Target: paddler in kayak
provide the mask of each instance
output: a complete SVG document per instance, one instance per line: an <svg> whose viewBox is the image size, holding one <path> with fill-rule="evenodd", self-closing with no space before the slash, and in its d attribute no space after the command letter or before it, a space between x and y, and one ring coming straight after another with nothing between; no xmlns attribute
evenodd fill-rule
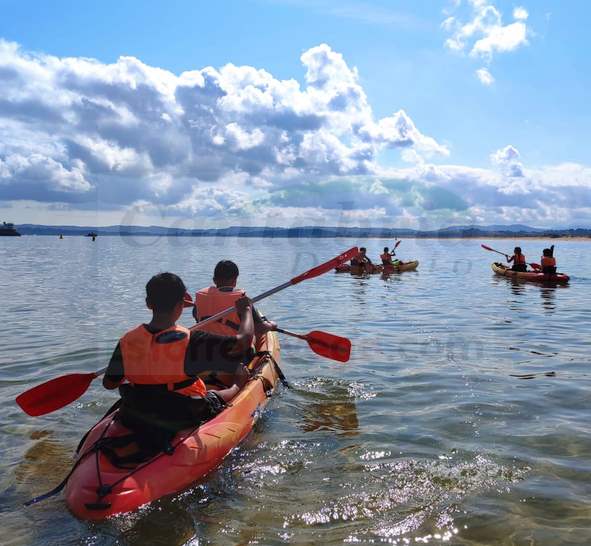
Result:
<svg viewBox="0 0 591 546"><path fill-rule="evenodd" d="M510 257L506 254L507 262L509 263L513 263L513 266L510 268L514 271L527 272L527 265L525 255L523 255L521 247L514 247L514 254Z"/></svg>
<svg viewBox="0 0 591 546"><path fill-rule="evenodd" d="M541 260L542 273L549 275L555 275L557 271L557 264L556 260L554 256L554 244L550 248L543 249L543 254Z"/></svg>
<svg viewBox="0 0 591 546"><path fill-rule="evenodd" d="M392 258L396 256L394 248L391 252L388 247L384 247L384 251L380 256L381 262L382 260L382 265L392 267L396 267L400 265L400 261L396 258L393 260Z"/></svg>
<svg viewBox="0 0 591 546"><path fill-rule="evenodd" d="M195 305L193 311L193 316L197 322L203 320L216 313L234 305L236 300L247 295L244 290L236 288L239 274L239 267L232 260L222 260L215 266L213 277L214 286L207 287L200 290L195 294ZM234 315L228 315L218 321L206 326L203 331L224 335L235 335L238 330L239 322ZM276 324L263 316L253 307L252 312L255 328L255 335L259 336L277 328Z"/></svg>
<svg viewBox="0 0 591 546"><path fill-rule="evenodd" d="M238 266L232 260L222 260L214 267L213 279L214 285L202 289L196 292L193 315L197 323L225 309L234 306L237 301L246 296L245 290L237 288L239 272ZM204 332L226 336L235 336L239 329L240 321L237 313L232 313L215 322L209 324L204 327ZM275 330L277 325L263 316L253 307L252 314L256 337L266 334L269 330ZM207 369L201 369L200 376L205 378L211 383L221 379L219 371L225 372L225 375L235 373L242 375L246 373L239 367L233 371L230 366L223 370ZM241 353L242 362L249 362L254 354L254 343ZM220 384L226 384L227 380L222 380ZM240 363L235 361L235 365Z"/></svg>
<svg viewBox="0 0 591 546"><path fill-rule="evenodd" d="M374 269L373 263L370 258L366 254L366 247L359 247L359 253L356 257L352 259L350 263L352 268L354 267L359 268L363 268L365 272L370 272Z"/></svg>
<svg viewBox="0 0 591 546"><path fill-rule="evenodd" d="M236 313L240 324L237 332L232 336L221 336L199 331L192 332L186 328L176 324L183 311L186 289L182 280L174 273L160 273L150 279L146 286L146 305L152 312L152 320L146 324L141 324L128 332L121 338L112 356L103 380L104 387L108 389L120 388L122 403L120 414L122 423L130 429L157 435L160 430L174 428L174 422L178 419L181 428L189 423L198 423L213 417L223 409L226 403L234 397L248 378L247 374L230 387L222 390L208 390L198 375L203 368L212 369L230 362L235 366L238 359L233 355L247 350L252 343L254 332L251 302L246 296L235 299Z"/></svg>

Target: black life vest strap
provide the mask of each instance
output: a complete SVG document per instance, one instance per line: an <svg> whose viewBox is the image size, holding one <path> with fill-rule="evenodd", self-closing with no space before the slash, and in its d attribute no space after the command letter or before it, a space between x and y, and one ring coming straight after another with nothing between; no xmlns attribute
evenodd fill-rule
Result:
<svg viewBox="0 0 591 546"><path fill-rule="evenodd" d="M156 390L161 391L167 391L171 392L183 389L192 385L196 380L195 378L190 378L178 382L170 384L147 384L129 383L134 386L145 387ZM169 386L173 388L168 388Z"/></svg>
<svg viewBox="0 0 591 546"><path fill-rule="evenodd" d="M231 320L230 320L223 317L214 322L217 322L224 325L225 325L236 331L240 330L239 329L239 324L238 324ZM211 316L205 316L201 317L201 321L208 319L213 315L209 315ZM199 322L198 320L197 325Z"/></svg>

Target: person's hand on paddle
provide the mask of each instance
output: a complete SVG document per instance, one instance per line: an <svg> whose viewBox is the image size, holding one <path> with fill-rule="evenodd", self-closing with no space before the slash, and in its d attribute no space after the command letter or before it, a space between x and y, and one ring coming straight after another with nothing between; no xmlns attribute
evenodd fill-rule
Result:
<svg viewBox="0 0 591 546"><path fill-rule="evenodd" d="M244 296L235 301L235 306L238 314L241 318L245 313L252 311L252 302L248 296Z"/></svg>

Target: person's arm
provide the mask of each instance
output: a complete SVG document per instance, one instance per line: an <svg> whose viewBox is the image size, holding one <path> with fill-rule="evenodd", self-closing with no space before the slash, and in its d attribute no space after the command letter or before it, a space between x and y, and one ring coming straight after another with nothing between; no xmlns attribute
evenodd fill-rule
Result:
<svg viewBox="0 0 591 546"><path fill-rule="evenodd" d="M553 257L554 257L554 246L553 244L550 248L550 256Z"/></svg>
<svg viewBox="0 0 591 546"><path fill-rule="evenodd" d="M515 258L515 256L508 257L510 256L506 255L507 261L509 263L513 262Z"/></svg>
<svg viewBox="0 0 591 546"><path fill-rule="evenodd" d="M254 337L254 323L252 313L252 304L250 300L247 296L244 296L236 301L236 307L238 315L241 320L239 329L236 338L236 349L239 351L245 351L249 349L252 344Z"/></svg>
<svg viewBox="0 0 591 546"><path fill-rule="evenodd" d="M269 331L277 329L277 324L274 322L269 320L265 317L260 314L257 309L253 307L252 311L254 324L255 328L255 335L258 336L265 334Z"/></svg>
<svg viewBox="0 0 591 546"><path fill-rule="evenodd" d="M114 351L103 378L103 387L111 391L120 385L124 378L123 361L119 342Z"/></svg>

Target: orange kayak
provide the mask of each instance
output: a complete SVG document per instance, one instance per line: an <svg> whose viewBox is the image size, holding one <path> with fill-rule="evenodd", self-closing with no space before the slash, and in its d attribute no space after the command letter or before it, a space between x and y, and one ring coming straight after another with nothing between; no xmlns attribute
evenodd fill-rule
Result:
<svg viewBox="0 0 591 546"><path fill-rule="evenodd" d="M159 498L182 491L202 479L220 465L229 452L249 434L282 374L276 364L280 359L280 348L276 334L271 332L260 338L257 347L258 355L248 364L254 376L225 409L214 418L196 429L180 431L171 443L174 449L170 454L161 453L130 468L121 468L113 465L104 453L93 448L100 439L127 435L130 431L115 419L118 411L106 416L93 427L78 450L76 465L67 482L65 493L68 508L77 517L86 520L102 520L113 515L132 511Z"/></svg>
<svg viewBox="0 0 591 546"><path fill-rule="evenodd" d="M491 265L493 271L498 275L504 276L515 279L526 281L545 283L565 284L569 282L569 276L563 273L557 273L553 275L550 275L539 272L532 271L526 272L513 271L513 270L500 263L496 262Z"/></svg>

